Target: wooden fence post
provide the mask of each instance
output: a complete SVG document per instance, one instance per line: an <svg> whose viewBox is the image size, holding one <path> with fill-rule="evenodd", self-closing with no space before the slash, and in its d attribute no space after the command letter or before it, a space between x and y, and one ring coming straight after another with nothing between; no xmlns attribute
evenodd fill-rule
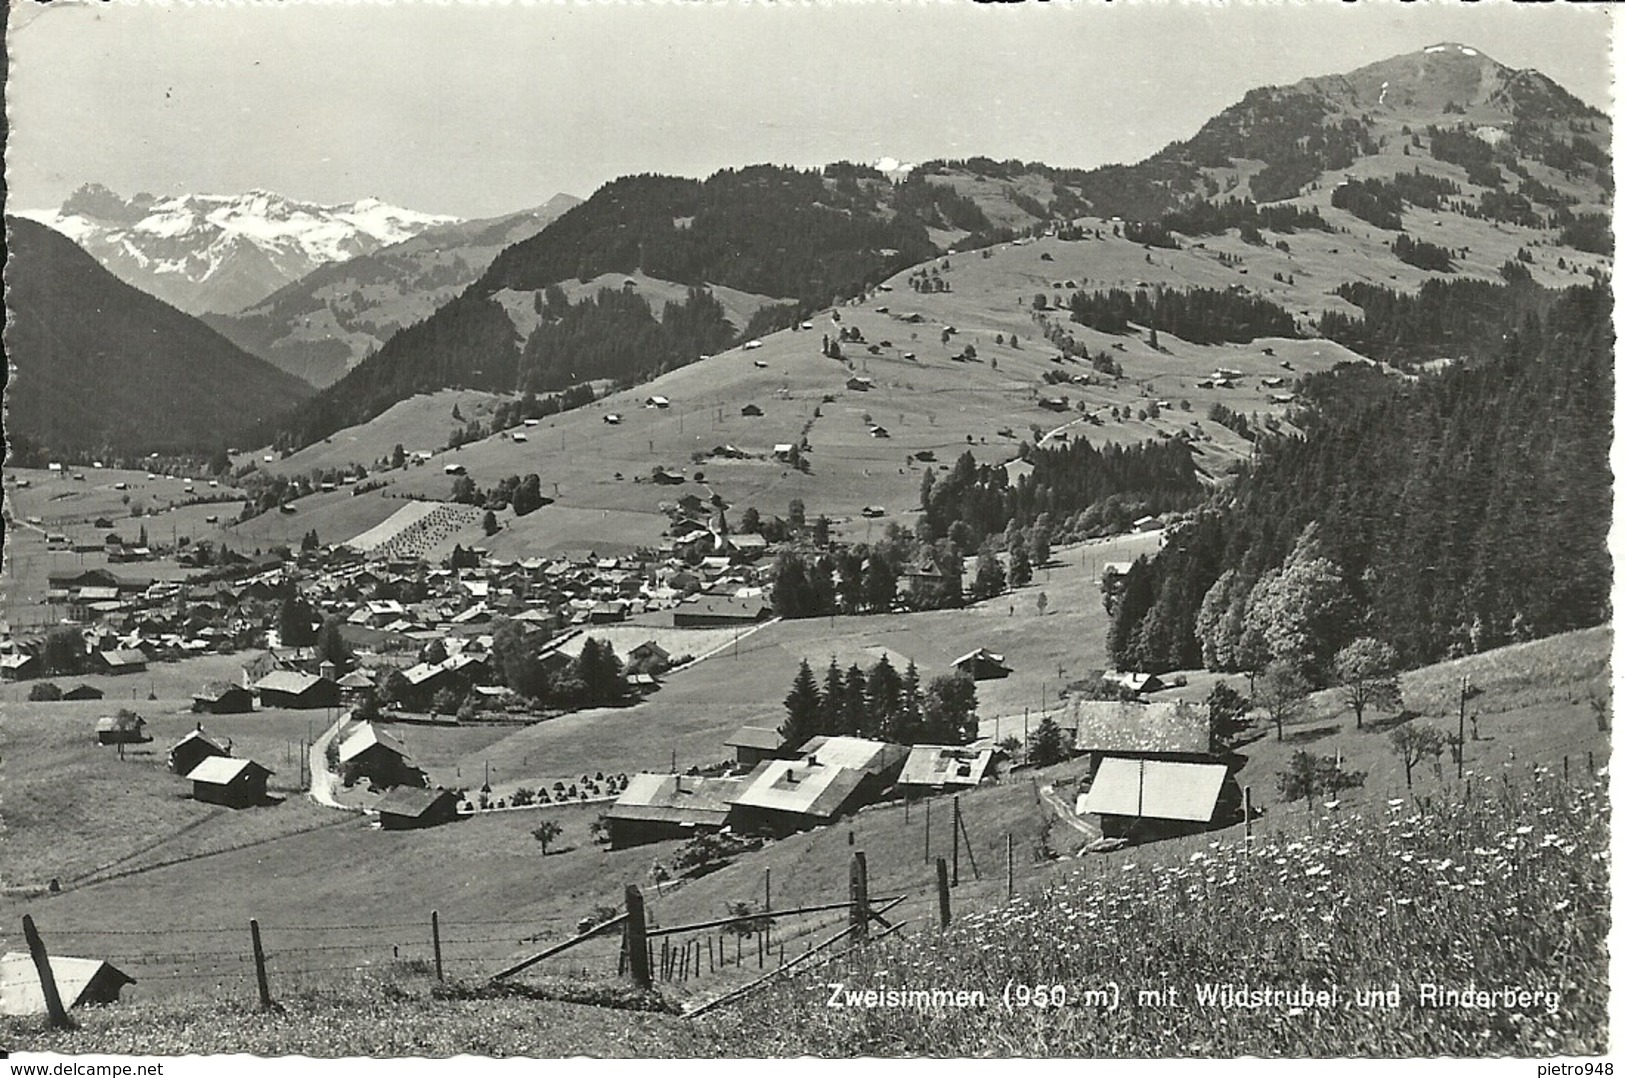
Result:
<svg viewBox="0 0 1625 1078"><path fill-rule="evenodd" d="M946 929L950 921L950 904L948 870L946 860L940 857L936 861L936 879L938 898L940 927Z"/></svg>
<svg viewBox="0 0 1625 1078"><path fill-rule="evenodd" d="M1243 789L1244 799L1244 840L1249 844L1252 839L1252 821L1253 817L1251 788L1249 784Z"/></svg>
<svg viewBox="0 0 1625 1078"><path fill-rule="evenodd" d="M853 854L850 871L850 898L852 903L849 917L855 940L862 942L867 936L869 912L867 873L865 855L860 851Z"/></svg>
<svg viewBox="0 0 1625 1078"><path fill-rule="evenodd" d="M952 843L952 885L957 887L959 882L959 799L956 794L952 801L953 816L950 825Z"/></svg>
<svg viewBox="0 0 1625 1078"><path fill-rule="evenodd" d="M52 1029L73 1029L74 1024L68 1016L62 1002L46 948L31 916L24 914L22 923L27 944L38 975L47 1010L48 1023Z"/></svg>
<svg viewBox="0 0 1625 1078"><path fill-rule="evenodd" d="M771 869L764 869L764 910L772 910L771 901L772 896L771 887Z"/></svg>
<svg viewBox="0 0 1625 1078"><path fill-rule="evenodd" d="M641 893L635 884L628 884L625 891L626 906L628 917L623 935L632 976L635 984L646 989L652 985L644 903Z"/></svg>
<svg viewBox="0 0 1625 1078"><path fill-rule="evenodd" d="M1007 832L1007 900L1013 898L1015 883L1014 854L1013 835Z"/></svg>
<svg viewBox="0 0 1625 1078"><path fill-rule="evenodd" d="M257 919L250 919L250 927L253 955L256 971L256 978L260 1005L264 1010L274 1007L270 992L260 929Z"/></svg>
<svg viewBox="0 0 1625 1078"><path fill-rule="evenodd" d="M431 926L435 969L437 980L444 980L439 918L438 911L432 911L431 918Z"/></svg>
<svg viewBox="0 0 1625 1078"><path fill-rule="evenodd" d="M931 864L930 843L930 816L931 802L928 798L925 802L924 837L924 849L925 863Z"/></svg>

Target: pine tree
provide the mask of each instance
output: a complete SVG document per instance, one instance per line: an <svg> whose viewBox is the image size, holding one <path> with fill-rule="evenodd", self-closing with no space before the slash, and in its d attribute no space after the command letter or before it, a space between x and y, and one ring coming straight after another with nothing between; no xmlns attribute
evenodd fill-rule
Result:
<svg viewBox="0 0 1625 1078"><path fill-rule="evenodd" d="M779 734L787 746L798 747L821 732L822 702L815 676L807 660L803 658L789 694L784 701L787 716L785 721L779 728Z"/></svg>
<svg viewBox="0 0 1625 1078"><path fill-rule="evenodd" d="M868 704L865 721L859 731L862 736L883 739L895 724L897 715L902 705L903 682L887 656L883 655L871 669L868 678Z"/></svg>
<svg viewBox="0 0 1625 1078"><path fill-rule="evenodd" d="M828 736L834 736L842 733L845 722L845 710L846 700L844 678L836 660L832 655L827 671L820 699L819 733Z"/></svg>
<svg viewBox="0 0 1625 1078"><path fill-rule="evenodd" d="M885 739L895 743L912 745L922 740L923 730L919 671L912 658L902 677L898 708L891 717L884 731Z"/></svg>
<svg viewBox="0 0 1625 1078"><path fill-rule="evenodd" d="M855 662L846 672L844 685L843 722L841 733L851 736L858 736L871 722L867 689L867 680L863 671Z"/></svg>

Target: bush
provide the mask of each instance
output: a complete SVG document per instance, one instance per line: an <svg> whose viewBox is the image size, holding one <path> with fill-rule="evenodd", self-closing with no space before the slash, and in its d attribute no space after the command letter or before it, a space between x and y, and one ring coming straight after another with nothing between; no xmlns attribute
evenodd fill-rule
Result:
<svg viewBox="0 0 1625 1078"><path fill-rule="evenodd" d="M42 702L57 701L62 698L62 690L53 682L39 682L30 687L28 698L29 702Z"/></svg>

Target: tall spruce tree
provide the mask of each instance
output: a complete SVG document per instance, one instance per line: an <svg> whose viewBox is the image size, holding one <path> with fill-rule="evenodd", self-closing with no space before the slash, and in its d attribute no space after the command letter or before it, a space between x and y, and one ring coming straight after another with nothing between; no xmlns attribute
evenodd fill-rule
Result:
<svg viewBox="0 0 1625 1078"><path fill-rule="evenodd" d="M787 716L779 728L779 733L786 746L797 747L821 732L822 701L815 676L807 660L803 658L791 689L784 702Z"/></svg>

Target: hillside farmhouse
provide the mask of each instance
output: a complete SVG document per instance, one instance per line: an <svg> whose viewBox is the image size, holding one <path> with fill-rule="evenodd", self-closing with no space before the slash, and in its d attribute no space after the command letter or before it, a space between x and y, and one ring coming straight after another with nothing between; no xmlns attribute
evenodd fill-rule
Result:
<svg viewBox="0 0 1625 1078"><path fill-rule="evenodd" d="M746 767L754 767L766 760L777 759L785 755L786 748L783 738L776 729L747 725L739 729L724 742L725 747L734 749L737 763Z"/></svg>
<svg viewBox="0 0 1625 1078"><path fill-rule="evenodd" d="M200 713L215 714L228 714L247 713L253 711L253 696L249 690L230 682L218 681L209 683L193 695L192 711Z"/></svg>
<svg viewBox="0 0 1625 1078"><path fill-rule="evenodd" d="M707 778L687 775L642 773L631 777L626 788L606 815L611 849L621 849L635 845L720 830L728 821L732 798L738 794L746 780L741 778Z"/></svg>
<svg viewBox="0 0 1625 1078"><path fill-rule="evenodd" d="M845 736L813 738L803 745L797 759L765 761L744 780L744 789L734 798L729 824L740 830L784 834L824 825L878 799L892 786L909 753L904 746Z"/></svg>
<svg viewBox="0 0 1625 1078"><path fill-rule="evenodd" d="M1230 823L1239 813L1241 795L1232 771L1225 763L1200 763L1140 758L1106 757L1102 762L1087 793L1080 800L1077 811L1099 815L1103 837L1141 841L1194 833Z"/></svg>
<svg viewBox="0 0 1625 1078"><path fill-rule="evenodd" d="M1005 663L1003 655L991 652L984 648L979 648L954 660L951 665L960 672L969 675L975 680L997 679L1008 677L1013 670Z"/></svg>
<svg viewBox="0 0 1625 1078"><path fill-rule="evenodd" d="M992 748L977 749L949 746L915 745L910 750L897 781L898 790L906 795L916 795L975 787L992 776L992 766L998 751Z"/></svg>
<svg viewBox="0 0 1625 1078"><path fill-rule="evenodd" d="M167 759L170 770L176 774L184 776L190 773L195 766L204 759L213 756L229 756L228 747L224 747L204 733L200 725L180 739L169 751Z"/></svg>
<svg viewBox="0 0 1625 1078"><path fill-rule="evenodd" d="M152 742L152 737L146 730L146 721L139 716L127 713L122 713L114 716L105 716L98 719L95 725L95 733L98 745L140 744Z"/></svg>
<svg viewBox="0 0 1625 1078"><path fill-rule="evenodd" d="M397 786L389 790L377 806L380 827L384 830L418 829L441 825L456 820L459 797L455 792L441 788L433 790L410 786Z"/></svg>
<svg viewBox="0 0 1625 1078"><path fill-rule="evenodd" d="M239 809L264 804L267 800L266 781L273 772L252 760L212 754L198 762L185 776L193 785L193 798L198 801Z"/></svg>
<svg viewBox="0 0 1625 1078"><path fill-rule="evenodd" d="M337 683L327 677L294 671L278 670L266 675L252 686L263 708L316 709L340 706L341 694Z"/></svg>

